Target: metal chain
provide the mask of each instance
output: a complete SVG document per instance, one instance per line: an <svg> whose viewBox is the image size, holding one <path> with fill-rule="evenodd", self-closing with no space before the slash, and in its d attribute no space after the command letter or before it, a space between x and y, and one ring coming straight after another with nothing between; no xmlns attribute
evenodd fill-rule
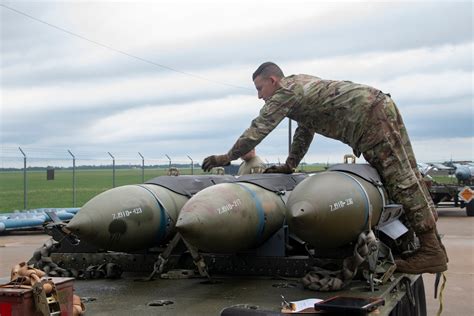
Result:
<svg viewBox="0 0 474 316"><path fill-rule="evenodd" d="M356 275L358 268L367 258L373 251L369 245L374 243L376 240L375 236L371 230L368 233L362 232L359 236L356 244L354 248L353 256L344 259L341 270L334 271L323 269L319 267L315 267L302 278L302 283L306 288L317 291L334 291L343 289L354 277Z"/></svg>
<svg viewBox="0 0 474 316"><path fill-rule="evenodd" d="M45 242L42 246L35 250L32 258L28 261L28 265L31 265L36 268L44 271L48 276L55 277L73 277L81 279L104 278L117 278L121 276L122 272L121 268L117 264L111 263L105 263L98 265L90 265L84 270L77 270L72 268L68 269L60 267L57 263L55 263L51 257L51 253L59 247L60 243L51 238Z"/></svg>

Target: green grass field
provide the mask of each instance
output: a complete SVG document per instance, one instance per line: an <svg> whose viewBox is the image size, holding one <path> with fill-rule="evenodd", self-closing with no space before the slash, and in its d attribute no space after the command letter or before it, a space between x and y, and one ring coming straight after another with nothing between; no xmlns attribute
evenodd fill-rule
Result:
<svg viewBox="0 0 474 316"><path fill-rule="evenodd" d="M27 209L42 208L50 208L73 207L73 201L72 170L55 170L55 179L50 181L46 180L46 171L27 171ZM80 207L96 195L113 187L112 173L112 169L92 169L88 170L76 170L76 207ZM0 172L0 213L24 209L23 171L9 171L7 172ZM115 186L142 183L142 169L117 169L116 173ZM166 174L167 169L145 169L145 180ZM320 165L307 165L301 171L308 172L312 172L324 170L324 166ZM457 179L448 177L434 177L434 180L440 183L455 183ZM191 174L191 169L180 169L180 174ZM201 169L195 167L194 174L202 174Z"/></svg>
<svg viewBox="0 0 474 316"><path fill-rule="evenodd" d="M46 180L46 170L41 171L27 171L27 209L42 208L50 208L73 207L73 184L72 170L55 170L55 180ZM113 187L112 169L98 169L82 170L76 170L76 207L80 207L96 195ZM8 171L4 172L0 172L0 213L24 209L24 200L23 171ZM142 183L142 169L116 169L115 182L115 187L130 184ZM145 169L144 180L167 174L167 169ZM324 168L320 166L305 166L303 171L308 172L323 170ZM191 169L180 169L180 174L191 174ZM194 174L202 174L201 168L194 168Z"/></svg>
<svg viewBox="0 0 474 316"><path fill-rule="evenodd" d="M46 180L46 170L42 171L27 171L27 209L40 208L73 207L73 183L72 170L55 170L55 180ZM76 170L76 207L80 207L94 196L113 187L112 169L92 169L90 170ZM24 209L24 196L23 175L23 171L9 171L7 172L0 172L0 212L9 212L15 210ZM142 183L142 173L141 169L116 169L115 182L115 186L120 186L130 184ZM164 169L145 169L145 180L165 174L168 171ZM179 170L183 174L190 174L190 170ZM201 171L195 169L195 172Z"/></svg>
<svg viewBox="0 0 474 316"><path fill-rule="evenodd" d="M443 176L432 176L433 180L438 183L441 184L457 184L458 182L456 178L455 177Z"/></svg>

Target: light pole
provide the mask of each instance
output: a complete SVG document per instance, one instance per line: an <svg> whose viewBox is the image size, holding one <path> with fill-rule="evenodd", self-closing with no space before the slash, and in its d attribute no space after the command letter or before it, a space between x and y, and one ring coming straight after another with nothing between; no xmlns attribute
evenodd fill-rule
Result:
<svg viewBox="0 0 474 316"><path fill-rule="evenodd" d="M26 171L27 159L26 155L23 150L22 150L20 146L19 149L23 155L24 157L24 170L23 175L24 175L23 179L24 187L24 209L28 208L27 207L27 182Z"/></svg>
<svg viewBox="0 0 474 316"><path fill-rule="evenodd" d="M142 183L144 183L144 157L139 151L138 153L142 160Z"/></svg>
<svg viewBox="0 0 474 316"><path fill-rule="evenodd" d="M68 152L72 157L73 159L73 177L72 175L73 181L73 207L76 207L76 187L75 170L75 166L76 168L75 161L75 157L71 151L69 149Z"/></svg>
<svg viewBox="0 0 474 316"><path fill-rule="evenodd" d="M115 158L109 151L108 153L112 159L113 161L113 188L115 188Z"/></svg>
<svg viewBox="0 0 474 316"><path fill-rule="evenodd" d="M171 168L171 158L166 154L164 155L168 158L169 162L169 168Z"/></svg>
<svg viewBox="0 0 474 316"><path fill-rule="evenodd" d="M194 165L193 160L188 154L187 156L191 161L191 173L193 176L194 172L193 174L193 169Z"/></svg>

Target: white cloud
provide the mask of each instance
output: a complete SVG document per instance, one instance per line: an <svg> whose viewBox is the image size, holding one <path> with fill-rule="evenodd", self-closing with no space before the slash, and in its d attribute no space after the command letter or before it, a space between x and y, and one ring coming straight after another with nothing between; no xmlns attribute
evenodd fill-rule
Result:
<svg viewBox="0 0 474 316"><path fill-rule="evenodd" d="M226 132L226 125L236 121L242 121L242 117L249 118L245 113L254 112L257 116L258 108L251 105L256 103L252 97L246 96L230 96L225 98L178 105L147 106L124 111L101 119L88 128L84 136L100 144L109 142L132 141L141 137L153 137L157 140L173 139L185 135L204 133L208 130Z"/></svg>
<svg viewBox="0 0 474 316"><path fill-rule="evenodd" d="M438 137L437 139L421 140L412 141L415 154L419 162L439 162L453 160L473 160L474 154L474 137L456 138L457 137L449 138Z"/></svg>
<svg viewBox="0 0 474 316"><path fill-rule="evenodd" d="M464 97L472 94L472 72L464 71L446 71L446 72L430 74L418 74L416 73L399 77L384 83L382 89L393 94L396 99L408 100L412 102L421 102L424 100L446 99L460 96Z"/></svg>
<svg viewBox="0 0 474 316"><path fill-rule="evenodd" d="M435 76L439 72L451 71L455 70L460 71L472 71L472 54L474 50L474 43L472 42L455 45L447 45L392 51L383 51L355 54L348 54L340 56L310 59L306 60L289 62L285 66L290 72L297 73L302 71L302 69L308 73L317 74L323 78L341 80L350 80L362 82L368 82L372 84L382 83L409 74L417 74L424 73Z"/></svg>
<svg viewBox="0 0 474 316"><path fill-rule="evenodd" d="M34 16L88 38L141 58L191 74L172 72L81 39L2 8L1 103L0 122L2 144L16 148L20 145L95 150L145 152L150 156L163 156L163 152L187 159L185 153L199 159L209 154L226 152L255 115L263 103L257 99L250 76L260 62L271 60L279 63L287 74L310 73L326 79L349 80L370 85L391 93L402 112L418 154L437 157L436 139L458 144L452 155L474 156L465 150L472 139L473 68L472 9L470 3L416 2L410 4L381 1L362 4L358 1L319 4L313 1L298 1L289 5L287 1L208 1L197 5L193 2L116 2L18 2L9 4ZM335 141L317 137L306 158L307 162L336 162L351 149ZM281 124L257 149L269 161L284 160L287 152L286 122Z"/></svg>
<svg viewBox="0 0 474 316"><path fill-rule="evenodd" d="M45 86L39 86L16 88L11 88L3 91L4 111L7 116L23 115L27 114L32 115L39 112L68 108L80 108L84 110L94 110L98 107L113 108L118 103L128 103L133 106L144 100L174 98L212 92L217 89L222 93L231 93L236 91L253 92L250 88L246 89L240 89L218 83L234 82L243 83L243 76L248 77L247 73L230 67L226 69L210 69L202 74L202 78L213 78L216 83L180 74L172 73L160 74L129 78L116 78L103 82L88 81L68 82Z"/></svg>
<svg viewBox="0 0 474 316"><path fill-rule="evenodd" d="M470 56L473 50L473 43L451 46L432 49L421 49L387 53L351 55L342 57L306 60L281 64L286 73L311 73L327 79L347 79L372 85L391 93L397 99L421 100L452 97L456 95L468 95L472 93L472 70L467 69ZM67 81L61 84L16 88L10 88L3 92L6 115L30 113L66 107L79 107L83 109L93 109L97 107L114 107L116 103L139 103L145 100L162 99L187 96L218 91L220 94L233 93L242 91L225 85L227 83L249 88L243 92L254 94L250 77L255 65L242 65L208 69L201 72L198 76L223 83L222 85L188 76L169 72L127 77L118 77L103 81ZM427 59L430 63L423 63Z"/></svg>

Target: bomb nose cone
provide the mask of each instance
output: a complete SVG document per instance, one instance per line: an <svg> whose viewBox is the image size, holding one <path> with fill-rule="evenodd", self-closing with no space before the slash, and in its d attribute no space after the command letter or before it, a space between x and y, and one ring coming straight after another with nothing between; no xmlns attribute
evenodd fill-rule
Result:
<svg viewBox="0 0 474 316"><path fill-rule="evenodd" d="M94 221L86 214L79 212L73 218L66 226L66 228L73 232L75 234L82 238L83 236L87 236L91 237L96 235L97 229L98 228L94 226Z"/></svg>
<svg viewBox="0 0 474 316"><path fill-rule="evenodd" d="M188 202L183 208L180 214L176 223L176 230L189 242L196 244L206 243L209 241L203 241L201 240L206 239L206 235L212 227L212 223L203 222L202 215L203 206L201 205L200 201L195 202L191 200L191 203Z"/></svg>
<svg viewBox="0 0 474 316"><path fill-rule="evenodd" d="M290 209L290 218L299 221L304 220L310 217L314 217L316 215L315 208L312 204L307 201L301 201L292 205Z"/></svg>
<svg viewBox="0 0 474 316"><path fill-rule="evenodd" d="M176 229L180 232L185 234L196 229L195 226L199 225L199 219L195 217L192 213L187 213L189 214L184 214L184 216L179 216L178 220L176 224Z"/></svg>

